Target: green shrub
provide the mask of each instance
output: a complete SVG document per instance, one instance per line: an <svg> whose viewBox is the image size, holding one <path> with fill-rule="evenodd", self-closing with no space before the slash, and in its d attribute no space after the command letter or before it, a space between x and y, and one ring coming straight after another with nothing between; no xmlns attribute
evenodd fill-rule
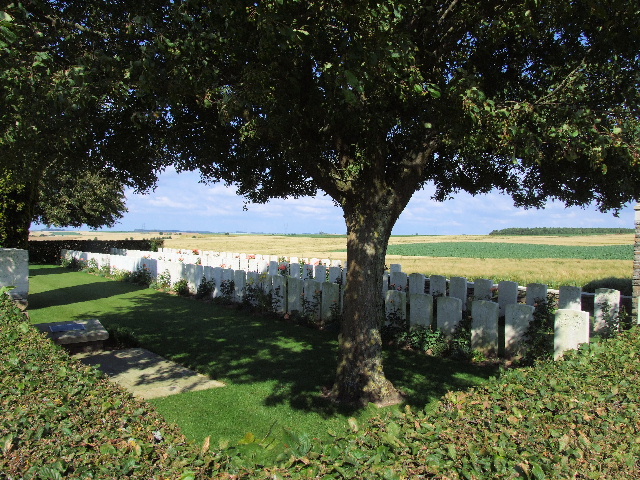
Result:
<svg viewBox="0 0 640 480"><path fill-rule="evenodd" d="M186 296L190 294L188 283L186 279L179 279L178 281L173 284L172 288L175 293L182 296Z"/></svg>
<svg viewBox="0 0 640 480"><path fill-rule="evenodd" d="M154 289L159 290L169 290L171 287L171 276L169 270L165 269L162 273L158 274L155 280L152 281L149 286Z"/></svg>
<svg viewBox="0 0 640 480"><path fill-rule="evenodd" d="M187 464L193 471L198 469L198 454L176 427L168 425L150 405L137 400L109 381L97 370L83 365L71 359L65 351L55 345L26 323L24 316L3 293L0 297L0 449L0 470L2 478L45 479L74 478L124 478L137 479L160 478L180 478Z"/></svg>
<svg viewBox="0 0 640 480"><path fill-rule="evenodd" d="M199 299L210 298L213 292L215 287L215 281L211 280L206 280L208 279L203 275L199 284L194 298Z"/></svg>

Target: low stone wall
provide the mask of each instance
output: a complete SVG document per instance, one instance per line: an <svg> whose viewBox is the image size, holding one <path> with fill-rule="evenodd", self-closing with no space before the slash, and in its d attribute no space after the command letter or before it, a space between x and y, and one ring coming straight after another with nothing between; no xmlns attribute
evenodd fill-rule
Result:
<svg viewBox="0 0 640 480"><path fill-rule="evenodd" d="M0 287L6 287L10 286L14 287L9 293L16 299L26 300L29 292L29 256L27 250L8 248L0 248Z"/></svg>

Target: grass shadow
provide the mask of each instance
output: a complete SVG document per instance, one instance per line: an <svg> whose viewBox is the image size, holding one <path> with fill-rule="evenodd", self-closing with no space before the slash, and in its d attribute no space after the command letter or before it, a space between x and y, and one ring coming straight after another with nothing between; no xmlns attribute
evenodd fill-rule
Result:
<svg viewBox="0 0 640 480"><path fill-rule="evenodd" d="M70 286L41 293L32 308L43 309L64 303L83 302L69 319L98 317L106 328L115 327L129 329L143 347L192 369L228 384L245 385L257 383L269 385L268 391L261 393L263 406L287 405L292 409L315 413L327 418L337 414L350 415L354 409L329 402L320 393L332 385L337 365L337 337L335 333L319 331L285 321L258 316L232 308L175 296L118 282L112 282L83 273L84 285ZM385 353L385 371L392 382L407 394L407 402L416 408L422 408L451 389L465 388L493 374L494 370L426 356L415 352L388 349ZM60 275L60 284L68 271L55 269L49 276Z"/></svg>

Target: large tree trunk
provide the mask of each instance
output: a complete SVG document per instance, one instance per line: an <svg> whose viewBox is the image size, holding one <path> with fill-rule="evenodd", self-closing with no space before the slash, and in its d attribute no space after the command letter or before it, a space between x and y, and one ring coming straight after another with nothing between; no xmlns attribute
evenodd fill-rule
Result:
<svg viewBox="0 0 640 480"><path fill-rule="evenodd" d="M347 244L347 264L348 268L344 299L343 321L339 343L339 361L335 383L332 392L332 397L339 401L365 405L370 402L381 405L400 402L401 397L390 381L386 379L382 366L382 343L380 329L384 320L384 309L382 293L382 280L385 264L385 256L389 238L399 212L390 212L373 204L361 205L353 209L345 207L345 217L348 231Z"/></svg>

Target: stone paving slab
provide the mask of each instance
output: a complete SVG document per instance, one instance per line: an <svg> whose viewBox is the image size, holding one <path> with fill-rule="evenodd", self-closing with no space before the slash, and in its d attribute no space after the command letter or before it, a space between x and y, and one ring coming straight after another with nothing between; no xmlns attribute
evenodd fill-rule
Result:
<svg viewBox="0 0 640 480"><path fill-rule="evenodd" d="M73 356L86 365L97 366L114 381L137 397L147 399L162 397L180 393L222 387L224 384L197 373L140 347L127 349L86 353L81 353Z"/></svg>

